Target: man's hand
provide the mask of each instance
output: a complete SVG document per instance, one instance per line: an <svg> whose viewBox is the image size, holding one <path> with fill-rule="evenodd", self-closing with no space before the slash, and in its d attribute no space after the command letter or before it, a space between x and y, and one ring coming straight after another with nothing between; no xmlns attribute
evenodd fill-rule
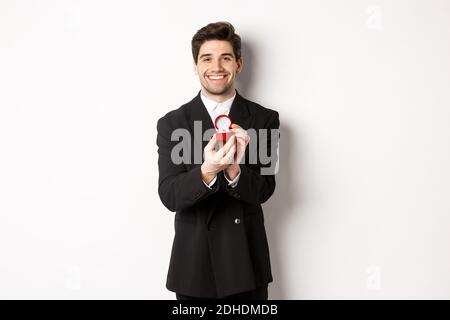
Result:
<svg viewBox="0 0 450 320"><path fill-rule="evenodd" d="M250 140L250 138L245 129L236 124L232 124L231 131L235 134L233 135L236 139L237 148L236 154L233 160L233 163L226 168L225 171L226 176L231 180L233 180L240 173L240 169L239 164L244 156L246 148Z"/></svg>
<svg viewBox="0 0 450 320"><path fill-rule="evenodd" d="M216 177L217 173L221 171L230 166L233 162L235 156L236 150L236 138L234 135L230 137L228 141L217 151L215 151L215 147L216 139L215 134L211 139L204 149L204 161L201 166L202 180L208 184Z"/></svg>

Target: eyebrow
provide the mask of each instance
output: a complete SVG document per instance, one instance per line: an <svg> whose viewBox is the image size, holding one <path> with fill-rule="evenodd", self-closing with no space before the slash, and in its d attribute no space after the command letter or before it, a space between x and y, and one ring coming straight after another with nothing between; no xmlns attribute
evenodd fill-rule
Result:
<svg viewBox="0 0 450 320"><path fill-rule="evenodd" d="M212 54L210 53L204 53L206 54L202 54L199 58L200 59L206 56L212 56ZM223 56L229 56L233 58L234 56L233 54L229 53L224 53L220 55Z"/></svg>

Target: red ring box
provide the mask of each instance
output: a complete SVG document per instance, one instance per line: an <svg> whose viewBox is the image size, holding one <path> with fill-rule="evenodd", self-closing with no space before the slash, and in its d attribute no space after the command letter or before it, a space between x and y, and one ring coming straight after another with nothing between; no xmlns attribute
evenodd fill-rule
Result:
<svg viewBox="0 0 450 320"><path fill-rule="evenodd" d="M215 118L214 124L216 129L215 138L216 136L216 141L221 143L223 144L227 142L230 137L234 134L232 131L230 131L232 124L231 120L229 116L225 114L221 114Z"/></svg>

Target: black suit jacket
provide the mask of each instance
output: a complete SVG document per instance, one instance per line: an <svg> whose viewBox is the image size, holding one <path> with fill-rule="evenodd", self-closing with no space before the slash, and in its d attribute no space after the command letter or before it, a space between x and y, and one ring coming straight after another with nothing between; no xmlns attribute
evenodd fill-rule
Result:
<svg viewBox="0 0 450 320"><path fill-rule="evenodd" d="M206 130L214 127L208 112L201 99L200 90L196 97L179 108L168 113L157 121L157 135L159 178L158 192L162 202L171 212L176 212L174 223L175 232L166 284L168 290L195 297L218 298L237 293L252 290L273 281L272 277L268 244L265 231L263 211L261 205L271 197L275 188L275 175L261 175L260 168L270 164L262 165L259 158L256 164L251 164L249 160L249 147L247 147L244 164L240 164L241 174L236 188L230 188L221 171L212 190L205 186L201 178L200 163L194 163L194 154L189 163L174 164L171 160L171 149L180 142L170 140L173 130L181 128L188 130L192 135L191 146L194 151L194 121L201 121L203 134ZM279 129L279 117L278 113L242 97L237 91L231 107L229 115L232 121L245 129ZM208 141L201 141L201 156L205 146ZM269 133L269 156L271 142ZM197 143L203 138L198 135Z"/></svg>

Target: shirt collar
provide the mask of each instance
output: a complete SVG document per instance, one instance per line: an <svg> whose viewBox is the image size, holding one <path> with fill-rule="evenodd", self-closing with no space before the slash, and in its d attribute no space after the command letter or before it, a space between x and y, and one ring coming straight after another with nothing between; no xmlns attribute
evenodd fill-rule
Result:
<svg viewBox="0 0 450 320"><path fill-rule="evenodd" d="M215 113L219 112L228 114L231 108L231 106L236 96L236 90L233 91L235 91L233 97L232 97L225 101L220 103L210 99L203 95L202 91L201 94L201 98L209 114L210 114L212 118L213 116L213 109ZM214 109L216 108L217 105L217 109L215 111Z"/></svg>

